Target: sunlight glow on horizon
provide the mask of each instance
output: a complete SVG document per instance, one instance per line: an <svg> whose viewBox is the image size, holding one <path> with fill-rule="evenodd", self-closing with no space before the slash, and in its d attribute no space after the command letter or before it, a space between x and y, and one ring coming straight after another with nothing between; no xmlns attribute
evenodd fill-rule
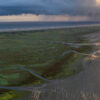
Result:
<svg viewBox="0 0 100 100"><path fill-rule="evenodd" d="M96 4L99 5L100 5L100 0L96 0Z"/></svg>
<svg viewBox="0 0 100 100"><path fill-rule="evenodd" d="M59 21L86 21L90 19L86 16L76 16L62 15L37 15L39 16L32 14L22 14L20 15L12 15L4 16L0 16L0 22L26 22L30 21L28 22L35 21L33 22L42 21L56 21L54 22Z"/></svg>

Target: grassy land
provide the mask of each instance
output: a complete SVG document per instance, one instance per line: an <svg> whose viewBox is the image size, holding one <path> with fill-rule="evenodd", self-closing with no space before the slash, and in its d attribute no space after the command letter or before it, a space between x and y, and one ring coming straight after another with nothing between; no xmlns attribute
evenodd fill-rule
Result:
<svg viewBox="0 0 100 100"><path fill-rule="evenodd" d="M84 57L85 56L75 53L69 51L73 50L84 53L88 53L91 49L91 47L87 46L81 46L77 47L69 45L65 45L62 43L87 43L88 41L87 39L83 37L83 35L98 31L100 30L100 27L88 27L86 28L82 28L64 29L60 29L50 30L40 31L20 32L14 32L4 33L0 33L0 86L18 86L38 84L42 83L44 81L29 73L29 72L22 69L21 66L23 66L28 69L48 79L55 79L60 78L67 77L76 73L80 72L82 69L82 61ZM18 96L18 92L14 91L12 91L0 90L1 92L0 100L16 100L11 98ZM23 92L22 95L24 94ZM2 99L5 98L7 99Z"/></svg>

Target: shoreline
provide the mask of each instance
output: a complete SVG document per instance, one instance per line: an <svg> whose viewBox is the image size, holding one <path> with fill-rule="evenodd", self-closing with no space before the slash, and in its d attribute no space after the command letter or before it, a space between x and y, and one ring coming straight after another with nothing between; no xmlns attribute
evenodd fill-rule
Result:
<svg viewBox="0 0 100 100"><path fill-rule="evenodd" d="M85 27L83 28L88 27L96 27L100 26L100 24L92 24L90 25L78 25L74 26L76 25L70 26L61 26L51 27L47 27L33 28L28 28L24 29L26 28L16 29L0 29L0 33L3 32L14 32L27 31L25 32L29 31L33 31L44 30L50 30L57 29L61 29L74 28L80 28Z"/></svg>

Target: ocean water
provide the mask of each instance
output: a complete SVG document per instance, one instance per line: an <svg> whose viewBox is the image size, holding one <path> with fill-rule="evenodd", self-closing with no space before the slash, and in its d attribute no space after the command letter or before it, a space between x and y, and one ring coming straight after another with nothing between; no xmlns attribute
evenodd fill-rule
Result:
<svg viewBox="0 0 100 100"><path fill-rule="evenodd" d="M100 22L0 22L0 31L4 30L2 31L6 30L4 31L9 30L18 30L25 29L25 30L29 29L33 29L46 28L61 27L67 27L76 26L80 26L84 25L82 26L87 25L99 25L100 23Z"/></svg>

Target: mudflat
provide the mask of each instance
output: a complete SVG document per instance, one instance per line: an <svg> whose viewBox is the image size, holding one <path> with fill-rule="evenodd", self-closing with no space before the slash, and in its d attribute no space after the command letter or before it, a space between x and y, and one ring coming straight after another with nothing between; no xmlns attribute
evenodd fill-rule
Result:
<svg viewBox="0 0 100 100"><path fill-rule="evenodd" d="M84 36L87 37L89 41L89 44L86 45L92 45L93 47L93 53L91 53L85 57L85 58L82 63L84 70L78 74L77 74L66 79L61 80L57 80L51 83L45 85L45 87L41 89L37 89L37 92L36 90L35 92L33 88L33 94L32 95L34 99L35 100L100 100L100 32L97 32L87 35Z"/></svg>

